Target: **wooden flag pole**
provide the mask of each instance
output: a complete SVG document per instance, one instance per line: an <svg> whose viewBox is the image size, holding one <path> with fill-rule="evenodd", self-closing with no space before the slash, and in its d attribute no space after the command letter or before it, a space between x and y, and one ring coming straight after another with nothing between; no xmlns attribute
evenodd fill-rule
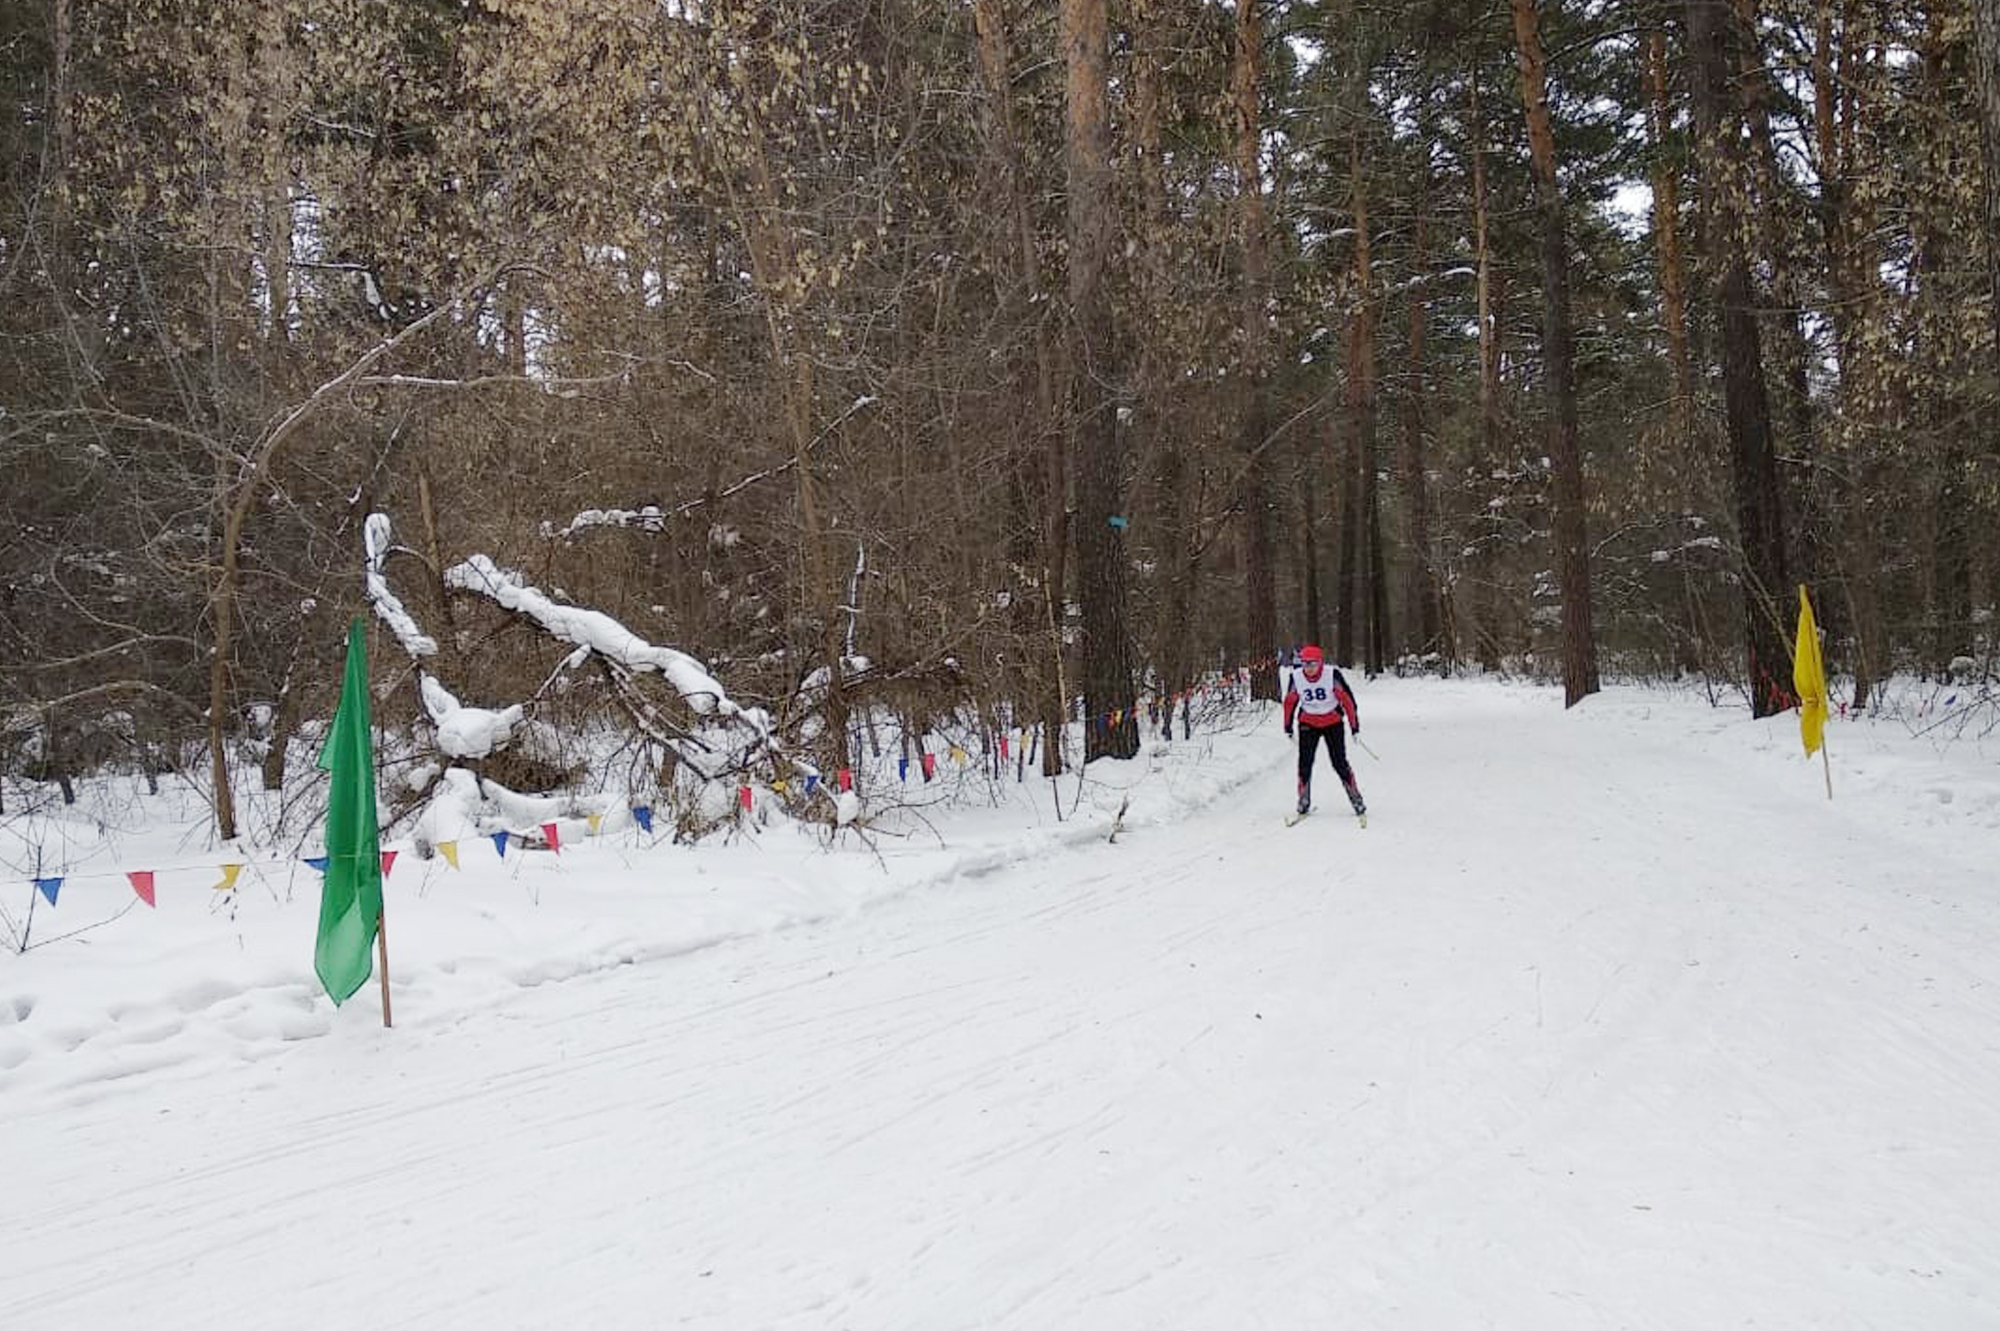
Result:
<svg viewBox="0 0 2000 1331"><path fill-rule="evenodd" d="M386 912L378 914L377 927L377 938L379 963L378 967L383 1024L386 1029L392 1026L392 1021L386 936Z"/></svg>
<svg viewBox="0 0 2000 1331"><path fill-rule="evenodd" d="M1820 746L1823 762L1823 767L1825 774L1827 797L1830 801L1833 797L1833 791L1831 783L1830 760L1827 747L1824 743L1823 738Z"/></svg>

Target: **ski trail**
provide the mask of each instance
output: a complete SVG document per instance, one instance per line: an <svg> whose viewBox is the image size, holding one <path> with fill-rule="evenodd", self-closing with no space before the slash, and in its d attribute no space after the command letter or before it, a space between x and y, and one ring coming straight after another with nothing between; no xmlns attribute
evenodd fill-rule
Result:
<svg viewBox="0 0 2000 1331"><path fill-rule="evenodd" d="M1515 696L1389 691L1363 702L1382 761L1356 760L1372 823L1362 832L1344 811L1284 831L1293 759L1273 725L1269 776L1181 825L1078 848L821 923L520 993L471 1019L380 1034L342 1016L337 1034L191 1077L136 1074L113 1094L0 1120L7 1178L0 1227L22 1238L0 1276L9 1331L140 1324L153 1328L345 1327L1080 1328L1531 1325L1539 1328L1980 1326L2000 1318L2000 991L1989 873L1704 761L1698 737L1633 726L1607 762L1607 716L1565 715ZM1765 829L1712 854L1718 827Z"/></svg>

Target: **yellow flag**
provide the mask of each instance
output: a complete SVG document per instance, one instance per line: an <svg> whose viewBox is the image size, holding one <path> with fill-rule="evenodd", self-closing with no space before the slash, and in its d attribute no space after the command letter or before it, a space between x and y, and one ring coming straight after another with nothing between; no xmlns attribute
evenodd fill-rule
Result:
<svg viewBox="0 0 2000 1331"><path fill-rule="evenodd" d="M602 815L594 813L587 815L587 820L589 831L589 835L597 835L599 830L602 819Z"/></svg>
<svg viewBox="0 0 2000 1331"><path fill-rule="evenodd" d="M213 887L217 891L225 891L234 890L238 876L244 866L240 863L227 863L220 866L224 878Z"/></svg>
<svg viewBox="0 0 2000 1331"><path fill-rule="evenodd" d="M438 843L437 849L452 869L457 870L459 866L456 841Z"/></svg>
<svg viewBox="0 0 2000 1331"><path fill-rule="evenodd" d="M1828 708L1828 692L1815 620L1805 585L1799 585L1800 606L1794 655L1794 687L1799 700L1801 734L1807 756L1821 749Z"/></svg>

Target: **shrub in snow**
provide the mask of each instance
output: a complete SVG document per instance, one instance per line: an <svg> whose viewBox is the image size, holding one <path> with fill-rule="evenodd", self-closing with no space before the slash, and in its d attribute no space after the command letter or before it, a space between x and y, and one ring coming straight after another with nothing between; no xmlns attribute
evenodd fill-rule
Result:
<svg viewBox="0 0 2000 1331"><path fill-rule="evenodd" d="M630 802L645 802L685 840L737 822L739 788L755 786L759 809L775 808L780 790L806 814L834 823L839 810L812 763L791 753L766 708L738 701L705 662L685 651L652 641L607 612L576 603L479 553L443 571L439 583L449 594L488 605L487 624L475 631L458 611L450 682L433 640L390 585L385 566L391 547L389 522L378 513L366 522L370 603L410 659L429 748L408 775L426 803L404 811L425 847L460 835L507 830L527 835L544 822L623 815ZM787 720L792 736L808 733L830 690L823 670L795 692ZM458 691L476 679L489 696L512 691L519 700L502 705L468 704ZM851 657L843 667L859 675L868 661Z"/></svg>

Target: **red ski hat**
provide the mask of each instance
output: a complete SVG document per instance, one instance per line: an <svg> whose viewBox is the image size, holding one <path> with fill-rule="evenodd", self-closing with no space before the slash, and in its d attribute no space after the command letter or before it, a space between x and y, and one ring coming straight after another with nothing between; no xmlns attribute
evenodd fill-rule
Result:
<svg viewBox="0 0 2000 1331"><path fill-rule="evenodd" d="M1300 649L1299 656L1302 663L1309 665L1319 665L1323 663L1324 657L1322 649L1316 645L1307 645Z"/></svg>

